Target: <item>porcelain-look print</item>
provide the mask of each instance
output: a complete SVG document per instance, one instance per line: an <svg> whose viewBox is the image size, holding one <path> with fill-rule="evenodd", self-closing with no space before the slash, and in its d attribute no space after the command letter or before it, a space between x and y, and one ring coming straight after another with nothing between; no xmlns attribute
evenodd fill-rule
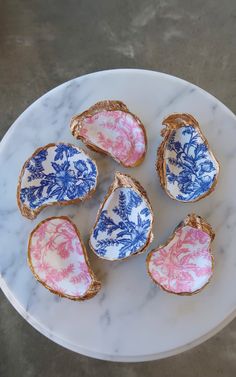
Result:
<svg viewBox="0 0 236 377"><path fill-rule="evenodd" d="M90 242L94 249L98 255L107 259L123 259L136 252L146 244L151 225L151 213L149 208L141 197L136 192L129 188L119 188L114 191L106 202L92 235Z"/></svg>
<svg viewBox="0 0 236 377"><path fill-rule="evenodd" d="M114 182L110 187L106 196L98 212L97 218L90 237L90 245L92 249L99 257L110 260L119 260L141 252L149 245L153 237L152 231L153 219L153 213L146 193L141 185L134 179L128 175L116 172Z"/></svg>
<svg viewBox="0 0 236 377"><path fill-rule="evenodd" d="M157 249L152 252L148 262L149 273L156 282L167 291L175 293L192 293L197 291L207 284L212 274L212 265L213 263L211 254L209 250L211 239L210 235L200 229L197 229L190 226L179 227L175 234L174 238L165 246Z"/></svg>
<svg viewBox="0 0 236 377"><path fill-rule="evenodd" d="M206 193L212 185L215 179L217 170L215 162L212 159L207 148L196 129L190 125L174 130L171 137L170 137L164 157L166 161L167 189L170 192L179 200L188 201L193 200Z"/></svg>
<svg viewBox="0 0 236 377"><path fill-rule="evenodd" d="M185 202L191 202L196 201L208 195L214 188L216 184L219 171L219 163L215 158L206 139L201 131L197 121L190 114L172 114L162 122L167 127L162 132L164 139L158 151L158 160L157 165L162 185L170 197L177 200Z"/></svg>
<svg viewBox="0 0 236 377"><path fill-rule="evenodd" d="M110 155L118 162L127 167L131 167L139 165L144 158L146 151L146 135L144 127L140 120L133 114L129 112L125 104L119 101L103 101L99 102L83 113L73 118L71 124L71 129L72 133L76 138L80 139L89 147L96 151Z"/></svg>
<svg viewBox="0 0 236 377"><path fill-rule="evenodd" d="M81 136L88 138L98 147L107 151L117 159L121 161L126 165L132 165L136 163L136 161L140 160L145 152L145 142L142 130L138 128L132 116L128 113L117 111L109 112L104 110L103 112L96 114L92 117L85 120L81 132Z"/></svg>
<svg viewBox="0 0 236 377"><path fill-rule="evenodd" d="M95 162L82 150L70 144L61 144L50 144L37 150L25 164L21 174L18 189L18 204L23 215L30 218L34 218L43 207L53 204L66 204L76 201L83 200L92 193L95 189L97 181L97 168Z"/></svg>
<svg viewBox="0 0 236 377"><path fill-rule="evenodd" d="M50 290L60 295L73 299L82 299L91 289L94 282L94 277L88 263L85 249L81 242L78 232L70 220L64 217L50 218L41 222L32 233L29 241L28 258L29 264L34 274L38 280ZM96 290L99 288L99 283L97 282Z"/></svg>

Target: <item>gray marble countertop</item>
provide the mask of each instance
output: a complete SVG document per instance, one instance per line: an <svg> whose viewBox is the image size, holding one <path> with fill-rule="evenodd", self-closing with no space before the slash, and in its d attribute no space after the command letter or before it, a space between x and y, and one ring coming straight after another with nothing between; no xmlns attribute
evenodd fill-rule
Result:
<svg viewBox="0 0 236 377"><path fill-rule="evenodd" d="M103 69L125 67L143 68L166 72L178 76L196 84L213 94L235 112L236 30L236 3L232 0L224 2L217 0L202 1L176 0L163 1L107 0L96 2L88 0L79 1L69 0L65 1L53 0L49 2L10 0L0 4L1 25L0 40L0 80L1 84L0 107L1 137L21 112L36 99L50 89L76 76ZM212 339L192 350L180 355L161 361L132 364L110 363L91 359L68 351L50 341L37 332L24 321L0 292L0 376L7 377L24 376L28 377L37 376L119 376L123 374L129 376L167 376L174 375L183 377L201 376L199 375L232 377L236 370L236 319Z"/></svg>

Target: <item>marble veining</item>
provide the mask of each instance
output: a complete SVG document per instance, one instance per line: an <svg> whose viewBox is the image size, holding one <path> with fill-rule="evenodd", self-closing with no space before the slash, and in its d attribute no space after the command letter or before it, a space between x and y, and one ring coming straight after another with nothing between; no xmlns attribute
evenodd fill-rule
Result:
<svg viewBox="0 0 236 377"><path fill-rule="evenodd" d="M228 322L236 310L236 297L229 288L236 284L236 273L235 232L236 212L230 209L236 207L235 188L235 162L236 120L232 113L216 99L193 85L166 75L147 71L129 70L119 70L90 75L70 81L51 91L37 101L18 118L3 140L0 148L1 194L0 213L0 286L10 301L23 317L43 334L59 344L80 353L108 360L138 361L158 358L179 352L200 342ZM83 111L96 102L105 99L118 99L126 103L130 110L141 118L147 130L148 148L146 157L142 165L129 171L146 189L156 217L153 230L154 238L151 248L164 243L174 227L190 212L197 212L211 223L216 232L216 238L213 244L215 263L214 275L209 285L200 294L190 297L176 297L161 291L147 276L144 254L118 263L99 260L87 247L90 261L98 279L102 282L103 288L93 299L82 303L57 298L34 280L26 262L28 236L38 222L49 216L72 216L81 233L82 239L88 239L88 231L92 228L99 205L113 180L116 169L128 173L115 162L93 152L88 152L96 162L100 172L97 192L90 201L64 208L47 208L33 221L23 218L18 210L16 200L16 186L21 167L25 161L39 146L54 142L66 142L82 147L82 143L75 141L70 133L69 124L72 116ZM157 148L161 141L160 134L162 119L173 112L188 112L198 119L203 132L221 164L221 175L214 193L198 203L184 204L173 201L161 190L154 168ZM219 138L217 132L224 130Z"/></svg>

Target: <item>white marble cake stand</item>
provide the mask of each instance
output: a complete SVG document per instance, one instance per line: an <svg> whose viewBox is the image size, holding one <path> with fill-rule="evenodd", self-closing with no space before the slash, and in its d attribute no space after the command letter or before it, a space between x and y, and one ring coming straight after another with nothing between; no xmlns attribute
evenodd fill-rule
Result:
<svg viewBox="0 0 236 377"><path fill-rule="evenodd" d="M96 73L75 79L62 85L47 93L33 104L19 117L3 139L0 148L1 194L0 213L0 286L11 303L28 322L48 338L74 351L100 359L122 361L142 361L166 357L190 348L209 338L229 322L236 315L236 251L236 197L235 193L236 139L236 120L234 115L218 100L199 88L189 83L165 74L142 70L115 70ZM51 215L70 215L86 240L100 202L113 178L114 170L125 171L136 177L147 190L155 211L155 222L153 247L164 241L176 225L192 210L208 219L217 233L214 244L215 262L215 272L211 283L200 293L191 297L180 297L162 292L147 276L145 263L146 253L123 262L110 262L99 260L89 252L92 264L103 285L101 292L90 301L79 303L59 298L48 291L35 280L27 266L26 257L28 235L38 222ZM145 161L139 168L123 169L109 158L95 153L90 154L97 160L100 173L98 189L93 199L81 205L46 209L33 221L22 218L16 203L16 185L21 166L36 148L50 142L67 141L83 146L71 136L68 125L71 117L102 99L112 99L124 101L132 111L138 115L146 126L148 138L148 151ZM195 204L182 204L172 200L162 191L154 168L157 147L160 142L161 120L172 112L189 112L198 119L207 138L221 164L220 180L213 194Z"/></svg>

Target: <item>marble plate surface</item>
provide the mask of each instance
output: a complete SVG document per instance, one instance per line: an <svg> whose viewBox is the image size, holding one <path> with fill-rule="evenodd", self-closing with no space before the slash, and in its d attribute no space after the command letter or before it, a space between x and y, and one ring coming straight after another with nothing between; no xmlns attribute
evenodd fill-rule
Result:
<svg viewBox="0 0 236 377"><path fill-rule="evenodd" d="M236 118L221 102L201 89L187 82L165 74L150 71L125 69L100 72L77 78L59 86L43 96L30 106L15 122L2 141L0 147L1 196L0 209L0 286L11 303L28 322L48 338L74 351L100 359L122 361L142 361L166 357L193 347L213 335L229 322L236 315L236 251L236 197L235 193L236 139ZM120 262L111 262L100 260L89 250L91 264L104 285L99 294L91 300L81 303L59 298L48 291L36 281L27 265L27 242L29 234L38 222L47 217L57 215L68 215L77 224L86 243L100 203L113 179L115 170L126 172L138 179L148 192L155 213L154 240L149 250L164 242L179 222L189 213L193 211L207 219L216 231L216 238L213 244L215 259L215 271L211 283L200 293L191 297L180 297L162 292L148 277L145 263L146 253ZM69 123L72 116L86 109L96 102L105 99L121 100L141 119L146 127L148 139L148 152L145 160L140 167L129 169L123 168L111 159L89 151L90 156L97 161L99 172L99 185L94 197L82 204L60 208L47 208L33 222L22 217L16 204L16 187L19 173L24 162L38 147L53 142L70 142L87 150L82 143L75 140L70 133ZM186 204L173 201L162 190L154 169L157 148L161 141L160 132L162 119L173 112L188 112L198 119L204 133L221 165L219 182L214 193L197 203Z"/></svg>

